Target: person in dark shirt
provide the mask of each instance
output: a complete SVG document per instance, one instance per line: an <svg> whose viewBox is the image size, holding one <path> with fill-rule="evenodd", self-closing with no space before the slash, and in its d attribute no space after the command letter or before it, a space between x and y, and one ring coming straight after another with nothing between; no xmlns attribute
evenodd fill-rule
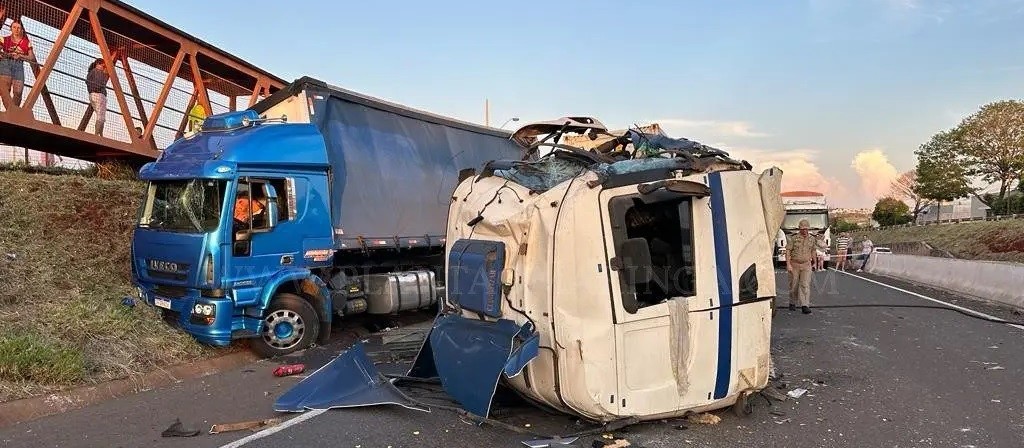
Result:
<svg viewBox="0 0 1024 448"><path fill-rule="evenodd" d="M86 84L89 95L90 104L96 116L95 123L95 131L96 135L103 136L103 131L107 109L106 86L109 80L109 76L106 70L104 59L96 59L89 67L86 79Z"/></svg>

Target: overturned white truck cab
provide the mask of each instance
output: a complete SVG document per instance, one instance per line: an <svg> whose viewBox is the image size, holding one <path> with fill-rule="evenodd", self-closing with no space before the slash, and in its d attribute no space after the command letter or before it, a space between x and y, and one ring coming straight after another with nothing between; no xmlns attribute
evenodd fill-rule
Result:
<svg viewBox="0 0 1024 448"><path fill-rule="evenodd" d="M539 354L507 383L528 398L560 410L603 422L627 416L655 419L728 406L768 383L772 301L776 291L771 246L784 214L779 197L781 170L771 169L757 175L747 163L730 159L724 153L686 140L632 131L591 153L552 143L553 151L536 161L489 166L481 174L460 182L452 196L447 232L450 311L467 319L490 320L505 319L534 328L539 335ZM578 130L599 135L604 128L592 120L581 124L571 119L552 122L552 127L523 127L533 132ZM459 250L485 254L486 269L462 265ZM517 133L513 138L526 143L531 136ZM650 153L647 158L633 158L641 151ZM608 148L616 143L628 146L624 149Z"/></svg>
<svg viewBox="0 0 1024 448"><path fill-rule="evenodd" d="M727 407L768 385L772 308L776 291L771 246L784 214L779 194L782 171L774 168L755 174L748 163L731 159L724 152L687 140L630 130L621 135L610 135L596 119L569 118L522 127L512 138L529 149L523 161L494 161L477 173L466 173L452 194L447 229L447 298L409 376L439 378L446 391L471 413L486 417L499 379L532 402L605 423L626 418L650 420ZM575 132L606 141L589 151L557 143L563 135ZM540 158L530 156L546 147L551 151Z"/></svg>

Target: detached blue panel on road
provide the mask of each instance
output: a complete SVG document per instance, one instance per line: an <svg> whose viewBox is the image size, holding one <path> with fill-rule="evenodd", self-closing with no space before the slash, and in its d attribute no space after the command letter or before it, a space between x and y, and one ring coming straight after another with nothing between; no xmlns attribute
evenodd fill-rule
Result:
<svg viewBox="0 0 1024 448"><path fill-rule="evenodd" d="M528 323L520 327L515 322L503 319L496 322L488 322L464 318L458 315L442 315L437 318L429 337L429 345L425 345L418 358L432 357L434 366L445 391L467 411L478 416L487 417L498 382L503 373L509 377L518 375L529 361L537 356L539 349L539 336ZM418 359L416 365L430 364Z"/></svg>
<svg viewBox="0 0 1024 448"><path fill-rule="evenodd" d="M354 346L304 379L274 402L274 410L280 412L302 412L308 410L356 407L392 404L418 410L425 410L417 406L391 383L381 375L372 362L366 355L362 343L357 342Z"/></svg>

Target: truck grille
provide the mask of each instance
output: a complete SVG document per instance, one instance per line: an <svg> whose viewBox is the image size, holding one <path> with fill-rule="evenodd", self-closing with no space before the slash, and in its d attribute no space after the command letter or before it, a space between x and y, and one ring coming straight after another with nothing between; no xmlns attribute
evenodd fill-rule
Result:
<svg viewBox="0 0 1024 448"><path fill-rule="evenodd" d="M185 296L187 292L186 288L182 287L174 286L160 285L156 285L153 289L154 293L163 297L170 298L176 298Z"/></svg>
<svg viewBox="0 0 1024 448"><path fill-rule="evenodd" d="M183 281L187 280L187 273L174 273L164 272L152 270L147 270L150 277L158 279L170 280L179 281Z"/></svg>

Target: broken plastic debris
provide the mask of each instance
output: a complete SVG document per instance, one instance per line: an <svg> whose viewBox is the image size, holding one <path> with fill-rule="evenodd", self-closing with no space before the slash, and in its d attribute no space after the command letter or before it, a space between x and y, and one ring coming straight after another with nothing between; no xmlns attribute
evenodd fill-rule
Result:
<svg viewBox="0 0 1024 448"><path fill-rule="evenodd" d="M988 367L987 370L1005 370L1005 368L1001 366L995 366L991 367Z"/></svg>
<svg viewBox="0 0 1024 448"><path fill-rule="evenodd" d="M162 432L161 437L192 437L197 435L201 432L199 430L185 429L180 421L180 419L176 419L172 425Z"/></svg>
<svg viewBox="0 0 1024 448"><path fill-rule="evenodd" d="M709 425L715 425L721 422L721 418L716 415L709 413L703 413L701 414L688 416L688 420L692 423L696 424Z"/></svg>
<svg viewBox="0 0 1024 448"><path fill-rule="evenodd" d="M557 446L573 445L578 439L578 437L560 438L556 438L525 441L521 442L526 446L532 448L547 448Z"/></svg>
<svg viewBox="0 0 1024 448"><path fill-rule="evenodd" d="M14 253L7 253L6 256L8 259L12 261L16 259L17 257L18 256Z"/></svg>
<svg viewBox="0 0 1024 448"><path fill-rule="evenodd" d="M796 399L801 397L808 392L808 390L801 388L797 388L788 392L787 395L792 398Z"/></svg>
<svg viewBox="0 0 1024 448"><path fill-rule="evenodd" d="M276 377L283 377L301 373L303 372L305 368L304 364L294 364L288 365L280 366L274 369L273 374Z"/></svg>

